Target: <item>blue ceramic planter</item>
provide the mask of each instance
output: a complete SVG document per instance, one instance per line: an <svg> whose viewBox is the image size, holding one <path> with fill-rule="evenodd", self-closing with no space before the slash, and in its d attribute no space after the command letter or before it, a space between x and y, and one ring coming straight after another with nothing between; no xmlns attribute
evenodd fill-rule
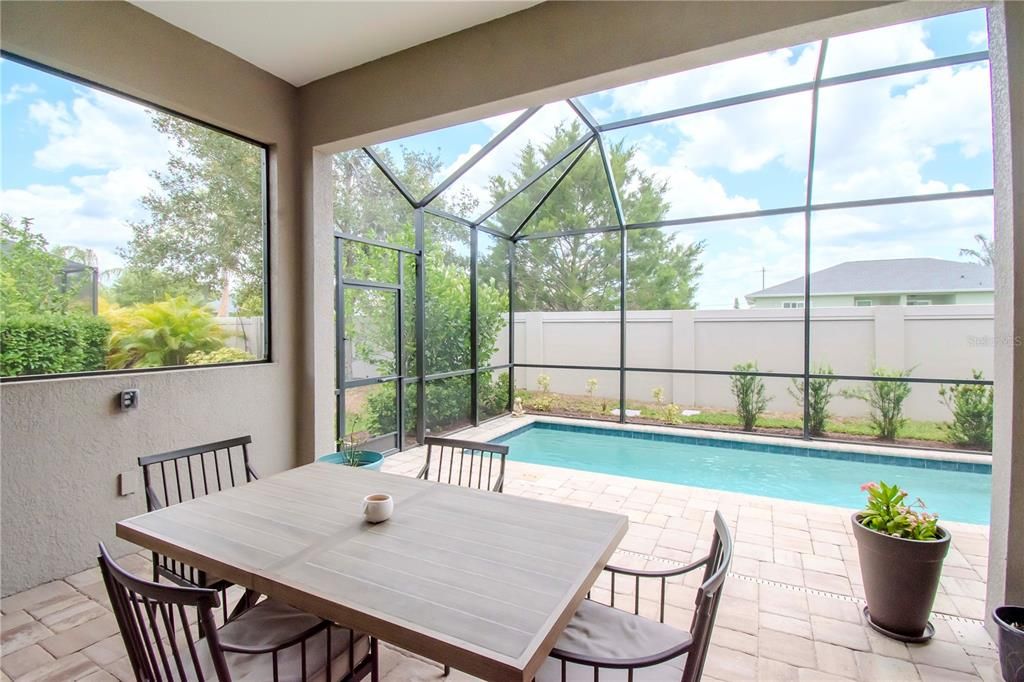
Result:
<svg viewBox="0 0 1024 682"><path fill-rule="evenodd" d="M371 451L357 451L359 462L358 467L374 470L380 470L383 459L383 454ZM320 457L318 461L326 463L348 465L348 458L344 452L335 452Z"/></svg>

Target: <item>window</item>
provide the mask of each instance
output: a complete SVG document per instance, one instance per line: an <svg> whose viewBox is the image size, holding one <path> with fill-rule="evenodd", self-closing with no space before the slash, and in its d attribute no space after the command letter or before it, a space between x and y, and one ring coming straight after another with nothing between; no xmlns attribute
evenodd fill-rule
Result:
<svg viewBox="0 0 1024 682"><path fill-rule="evenodd" d="M862 307L869 307L874 305L872 299L867 299L859 298L855 300L855 306Z"/></svg>
<svg viewBox="0 0 1024 682"><path fill-rule="evenodd" d="M794 309L800 309L804 308L804 301L785 301L782 306L783 308Z"/></svg>
<svg viewBox="0 0 1024 682"><path fill-rule="evenodd" d="M932 305L931 299L925 298L920 298L908 297L907 306L928 306Z"/></svg>
<svg viewBox="0 0 1024 682"><path fill-rule="evenodd" d="M268 358L266 244L266 148L258 144L14 59L3 58L0 67L5 90L2 98L4 186L0 192L0 346L0 375L7 378L259 361Z"/></svg>

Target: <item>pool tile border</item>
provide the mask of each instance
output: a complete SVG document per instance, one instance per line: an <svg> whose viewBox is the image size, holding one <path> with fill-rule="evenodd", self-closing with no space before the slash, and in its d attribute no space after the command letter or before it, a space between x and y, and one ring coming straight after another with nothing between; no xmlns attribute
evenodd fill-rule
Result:
<svg viewBox="0 0 1024 682"><path fill-rule="evenodd" d="M830 450L717 438L711 438L608 427L598 427L536 420L523 425L494 438L490 442L501 443L530 429L536 428L547 430L609 436L616 436L644 440L763 452L777 454L880 464L991 475L991 464L919 457L911 457L849 451Z"/></svg>

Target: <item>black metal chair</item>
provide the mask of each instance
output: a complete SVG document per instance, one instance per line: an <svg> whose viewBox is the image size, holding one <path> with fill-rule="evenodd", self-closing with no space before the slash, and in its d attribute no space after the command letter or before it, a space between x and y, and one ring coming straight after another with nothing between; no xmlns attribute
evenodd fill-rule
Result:
<svg viewBox="0 0 1024 682"><path fill-rule="evenodd" d="M505 465L509 447L504 445L430 436L423 440L427 446L426 462L417 477L424 480L435 480L439 482L501 493L503 489ZM443 676L450 675L450 665L444 664ZM499 460L495 467L495 457Z"/></svg>
<svg viewBox="0 0 1024 682"><path fill-rule="evenodd" d="M190 682L207 679L228 682L233 680L355 681L370 675L373 682L378 680L377 642L372 638L335 625L276 601L266 600L257 603L217 628L212 614L220 601L217 590L162 584L137 578L116 564L101 543L98 561L114 614L136 679L142 682ZM207 635L202 638L193 638L189 625L190 614L198 619Z"/></svg>
<svg viewBox="0 0 1024 682"><path fill-rule="evenodd" d="M249 435L138 458L139 465L142 469L146 496L147 511L153 511L258 479L250 463L248 447L253 441ZM153 552L153 581L158 582L161 576L177 584L189 587L223 587L224 581L212 580L202 572Z"/></svg>
<svg viewBox="0 0 1024 682"><path fill-rule="evenodd" d="M627 680L631 682L697 682L701 678L724 581L730 564L733 550L732 538L722 515L716 511L714 518L715 531L709 552L706 556L684 567L660 571L649 571L607 566L611 579L609 604L599 603L588 597L577 611L535 677L535 682L558 682ZM697 591L694 614L688 632L664 624L667 580L690 572L704 566L703 580ZM640 615L641 599L641 579L660 581L659 621L655 621ZM617 575L632 581L631 612L615 607Z"/></svg>
<svg viewBox="0 0 1024 682"><path fill-rule="evenodd" d="M437 437L426 437L427 453L425 463L417 478L495 492L502 492L503 488L506 458L509 450L508 446L496 444Z"/></svg>

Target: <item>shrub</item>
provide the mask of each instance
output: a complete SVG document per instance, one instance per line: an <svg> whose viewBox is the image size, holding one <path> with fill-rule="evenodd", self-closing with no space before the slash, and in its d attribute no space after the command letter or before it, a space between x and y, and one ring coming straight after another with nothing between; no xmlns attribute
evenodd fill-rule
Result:
<svg viewBox="0 0 1024 682"><path fill-rule="evenodd" d="M244 350L232 347L225 347L212 351L197 351L189 354L184 362L188 365L204 365L251 361L256 360L256 357Z"/></svg>
<svg viewBox="0 0 1024 682"><path fill-rule="evenodd" d="M752 431L758 418L765 410L770 399L766 396L766 388L761 377L747 374L730 376L731 391L737 401L737 414L743 426L743 431ZM733 369L738 372L756 372L758 368L756 362L736 364Z"/></svg>
<svg viewBox="0 0 1024 682"><path fill-rule="evenodd" d="M883 368L875 368L872 372L872 376L889 379L882 381L872 381L869 388L845 389L840 393L845 397L864 401L868 403L870 410L869 418L872 426L879 438L885 440L895 440L907 420L903 415L903 404L912 391L909 382L896 380L910 375L911 370L894 370Z"/></svg>
<svg viewBox="0 0 1024 682"><path fill-rule="evenodd" d="M545 393L549 392L550 386L550 377L544 373L538 375L536 380L539 387L541 391Z"/></svg>
<svg viewBox="0 0 1024 682"><path fill-rule="evenodd" d="M976 446L991 449L993 430L993 387L977 384L956 384L950 387L940 386L939 393L941 400L952 412L953 422L946 426L952 442L963 445ZM975 380L983 380L983 373L976 370L972 374Z"/></svg>
<svg viewBox="0 0 1024 682"><path fill-rule="evenodd" d="M183 297L175 297L159 302L123 308L114 308L107 314L112 327L108 365L112 368L153 367L183 365L189 355L197 351L213 351L222 347L225 333L206 309L193 304Z"/></svg>
<svg viewBox="0 0 1024 682"><path fill-rule="evenodd" d="M505 371L496 375L483 373L479 377L478 395L480 416L485 418L497 415L509 409L509 373Z"/></svg>
<svg viewBox="0 0 1024 682"><path fill-rule="evenodd" d="M3 316L0 320L0 372L4 376L21 376L101 370L105 368L105 359L110 326L103 318L82 314L43 313L45 314Z"/></svg>
<svg viewBox="0 0 1024 682"><path fill-rule="evenodd" d="M830 418L829 405L834 395L831 390L836 378L811 378L809 382L808 395L809 415L808 428L809 433L813 435L821 435L825 432L826 421ZM793 378L788 391L802 409L803 407L803 379ZM814 368L812 373L832 375L834 373L831 367L827 365L822 365Z"/></svg>
<svg viewBox="0 0 1024 682"><path fill-rule="evenodd" d="M588 397L592 399L598 385L598 380L595 378L589 378L586 382L586 392Z"/></svg>

